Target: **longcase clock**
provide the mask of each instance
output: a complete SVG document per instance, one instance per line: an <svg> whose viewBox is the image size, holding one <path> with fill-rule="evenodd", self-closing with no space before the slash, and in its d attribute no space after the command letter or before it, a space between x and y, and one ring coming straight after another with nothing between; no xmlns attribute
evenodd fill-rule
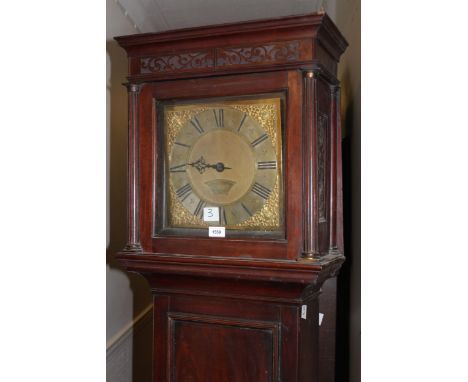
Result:
<svg viewBox="0 0 468 382"><path fill-rule="evenodd" d="M323 337L319 323L319 300L329 297L328 306L334 306L333 296L320 295L325 280L335 277L344 260L343 249L341 177L341 141L339 111L339 84L336 78L338 60L348 44L326 14L309 15L119 37L115 39L127 51L129 62L128 90L129 108L128 192L128 244L117 256L119 263L129 271L140 273L149 281L154 301L153 381L236 382L267 382L332 381L324 370L334 368L329 356L334 344L333 336Z"/></svg>

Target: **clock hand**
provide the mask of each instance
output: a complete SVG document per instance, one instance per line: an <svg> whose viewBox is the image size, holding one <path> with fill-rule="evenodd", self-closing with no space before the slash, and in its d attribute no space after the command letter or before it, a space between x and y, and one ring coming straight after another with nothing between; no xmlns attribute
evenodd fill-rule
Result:
<svg viewBox="0 0 468 382"><path fill-rule="evenodd" d="M196 168L199 172L201 175L209 165L206 164L205 160L202 155L197 161L190 163L188 163L186 164Z"/></svg>
<svg viewBox="0 0 468 382"><path fill-rule="evenodd" d="M207 168L212 168L216 170L217 172L221 172L225 170L226 169L232 169L232 168L225 166L223 162L219 162L215 164L207 164L203 156L201 156L197 161L190 163L186 164L196 168L199 172L201 175L205 170Z"/></svg>
<svg viewBox="0 0 468 382"><path fill-rule="evenodd" d="M214 165L207 165L208 167L216 169L217 172L221 172L225 170L226 169L233 169L231 168L226 166L221 162L219 162Z"/></svg>

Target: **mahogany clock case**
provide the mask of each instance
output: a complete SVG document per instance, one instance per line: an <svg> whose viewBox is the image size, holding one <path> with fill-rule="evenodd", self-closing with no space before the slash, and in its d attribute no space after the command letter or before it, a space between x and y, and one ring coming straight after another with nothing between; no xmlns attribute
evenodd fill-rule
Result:
<svg viewBox="0 0 468 382"><path fill-rule="evenodd" d="M287 259L296 258L301 245L301 224L303 209L302 191L301 182L294 181L301 177L302 148L301 150L300 112L297 108L300 103L302 78L301 73L296 71L278 72L180 80L176 82L160 82L154 85L150 84L144 86L140 94L140 139L143 144L140 147L140 238L143 248L149 252L172 253L183 253L195 255L207 255L207 248L216 240L217 255L239 257L244 253L254 258ZM236 238L228 231L226 239L209 239L206 230L194 232L203 235L194 239L183 229L164 230L166 206L165 169L162 131L158 106L160 102L179 100L185 100L253 96L266 94L281 94L284 100L284 128L283 132L284 150L284 199L285 233L284 237L269 239L269 233L262 234L248 231L238 234Z"/></svg>
<svg viewBox="0 0 468 382"><path fill-rule="evenodd" d="M273 381L277 382L332 381L334 364L334 332L325 333L318 325L319 296L326 280L336 276L344 260L343 249L341 153L341 134L339 112L339 84L336 78L337 62L348 44L326 14L315 14L116 38L129 56L129 85L128 244L116 257L126 270L142 274L149 283L154 301L153 381L242 382ZM199 236L199 232L180 230L167 231L167 196L165 192L165 158L160 107L166 103L202 100L254 98L270 94L280 95L282 102L282 172L284 231L279 237L252 232L216 239ZM328 317L334 317L336 295L325 287L319 301L326 301Z"/></svg>

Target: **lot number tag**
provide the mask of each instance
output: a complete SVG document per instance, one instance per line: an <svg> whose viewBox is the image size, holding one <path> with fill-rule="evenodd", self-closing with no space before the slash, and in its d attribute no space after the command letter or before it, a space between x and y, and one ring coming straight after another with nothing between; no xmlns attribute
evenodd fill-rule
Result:
<svg viewBox="0 0 468 382"><path fill-rule="evenodd" d="M209 232L209 237L225 237L225 227L210 227L208 228Z"/></svg>

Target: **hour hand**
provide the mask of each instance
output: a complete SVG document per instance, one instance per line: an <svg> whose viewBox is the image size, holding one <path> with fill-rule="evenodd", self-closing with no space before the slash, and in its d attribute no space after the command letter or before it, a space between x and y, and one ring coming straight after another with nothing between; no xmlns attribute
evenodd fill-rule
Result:
<svg viewBox="0 0 468 382"><path fill-rule="evenodd" d="M186 164L189 165L193 167L198 170L201 175L205 170L205 169L210 167L210 165L206 163L204 158L202 155L197 161L189 163Z"/></svg>
<svg viewBox="0 0 468 382"><path fill-rule="evenodd" d="M224 163L220 162L219 162L215 164L207 164L203 156L201 156L197 161L190 163L186 164L196 168L199 172L201 175L205 170L207 168L212 168L216 170L218 172L222 172L226 169L231 169L231 168L224 165Z"/></svg>

